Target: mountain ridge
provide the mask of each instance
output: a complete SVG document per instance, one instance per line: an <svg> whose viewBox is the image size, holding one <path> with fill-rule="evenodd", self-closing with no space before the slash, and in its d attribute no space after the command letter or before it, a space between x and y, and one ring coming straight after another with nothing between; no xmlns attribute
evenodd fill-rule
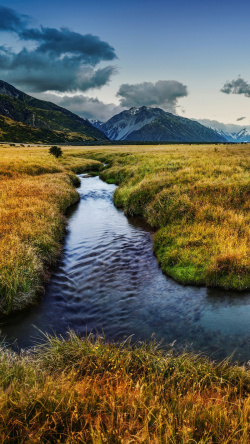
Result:
<svg viewBox="0 0 250 444"><path fill-rule="evenodd" d="M4 81L0 80L0 115L13 121L18 123L17 128L17 132L19 135L20 124L26 125L29 129L28 133L32 132L32 128L38 130L47 130L46 134L41 132L42 138L53 140L53 133L55 142L59 140L64 141L83 141L88 140L92 141L97 140L108 140L107 136L100 130L92 125L87 119L82 118L68 110L50 102L37 99L17 89L13 86ZM8 130L5 126L5 139L8 138ZM0 135L0 140L3 140L3 136Z"/></svg>
<svg viewBox="0 0 250 444"><path fill-rule="evenodd" d="M93 124L102 130L110 140L115 140L149 142L195 142L199 143L206 142L226 142L225 138L212 129L205 126L193 120L178 116L158 108L153 108L144 106L139 108L133 107L114 116L105 123L92 120Z"/></svg>

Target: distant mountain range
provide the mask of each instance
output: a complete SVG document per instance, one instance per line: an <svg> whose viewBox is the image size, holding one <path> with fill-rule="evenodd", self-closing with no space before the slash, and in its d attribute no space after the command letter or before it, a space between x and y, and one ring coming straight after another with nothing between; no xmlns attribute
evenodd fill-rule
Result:
<svg viewBox="0 0 250 444"><path fill-rule="evenodd" d="M233 132L233 133L222 131L224 130L214 129L214 131L218 134L225 138L227 141L236 143L249 142L250 142L250 132L248 129L244 128L237 132Z"/></svg>
<svg viewBox="0 0 250 444"><path fill-rule="evenodd" d="M133 107L114 116L105 123L94 119L89 121L53 103L34 98L20 91L6 82L0 80L0 141L31 143L68 143L101 142L112 140L136 142L160 142L201 143L250 142L250 130L236 125L228 126L235 131L227 131L227 126L218 122L206 120L198 122L196 120L184 118L162 110L162 109L143 106L139 108Z"/></svg>
<svg viewBox="0 0 250 444"><path fill-rule="evenodd" d="M159 108L152 108L144 106L139 108L133 107L114 116L105 123L95 120L91 120L91 123L104 132L110 140L118 140L148 142L200 142L226 142L227 139L222 135L212 129L205 126L193 120L174 115Z"/></svg>
<svg viewBox="0 0 250 444"><path fill-rule="evenodd" d="M250 126L246 127L240 126L242 125L232 124L225 124L217 121L206 119L199 119L198 121L205 126L209 127L218 133L218 134L223 136L227 141L236 143L249 142L250 142Z"/></svg>
<svg viewBox="0 0 250 444"><path fill-rule="evenodd" d="M71 112L50 102L39 100L32 97L20 91L6 82L0 80L0 141L25 142L60 143L65 143L91 141L99 141L108 140L104 133L95 127L86 119L82 118Z"/></svg>

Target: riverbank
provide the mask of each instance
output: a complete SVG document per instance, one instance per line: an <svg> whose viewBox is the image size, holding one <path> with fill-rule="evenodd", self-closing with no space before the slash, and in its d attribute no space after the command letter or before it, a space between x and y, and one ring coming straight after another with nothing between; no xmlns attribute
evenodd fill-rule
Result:
<svg viewBox="0 0 250 444"><path fill-rule="evenodd" d="M91 336L82 340L71 331L67 340L47 336L45 344L21 356L2 348L0 362L0 434L2 442L91 443L126 443L133 442L156 443L213 443L248 444L250 437L250 405L249 401L250 381L250 373L248 369L225 362L216 364L203 357L185 353L176 357L171 350L161 350L156 343L137 345L133 347L127 342L119 345L105 343L104 339Z"/></svg>
<svg viewBox="0 0 250 444"><path fill-rule="evenodd" d="M163 271L181 284L204 285L244 291L250 287L250 260L249 255L250 233L250 212L249 145L136 146L98 147L64 147L62 159L56 159L49 155L48 147L14 147L5 145L0 148L1 161L0 170L1 204L0 275L1 313L7 313L23 308L34 302L37 293L42 290L49 268L58 257L65 232L66 219L63 215L68 207L79 199L74 187L78 183L75 174L94 169L100 171L100 177L108 182L119 184L114 196L115 205L124 209L126 214L143 216L147 222L157 230L154 240L154 250Z"/></svg>
<svg viewBox="0 0 250 444"><path fill-rule="evenodd" d="M57 260L60 254L62 242L65 235L66 218L64 216L66 209L78 201L79 197L75 187L79 184L79 180L74 173L98 168L102 165L97 161L71 157L59 161L49 154L48 148L32 148L1 146L0 151L1 160L0 165L0 269L0 313L5 314L25 308L35 302L37 295L43 291L43 285L49 275L49 269Z"/></svg>
<svg viewBox="0 0 250 444"><path fill-rule="evenodd" d="M104 161L109 167L99 175L103 179L119 185L114 195L114 203L129 215L143 216L148 223L157 230L154 240L154 250L163 271L178 282L188 285L201 285L211 287L219 287L229 290L245 290L250 288L250 257L249 253L250 241L250 179L249 175L250 161L250 145L196 145L176 146L126 147L121 147L115 151L93 152L92 158Z"/></svg>

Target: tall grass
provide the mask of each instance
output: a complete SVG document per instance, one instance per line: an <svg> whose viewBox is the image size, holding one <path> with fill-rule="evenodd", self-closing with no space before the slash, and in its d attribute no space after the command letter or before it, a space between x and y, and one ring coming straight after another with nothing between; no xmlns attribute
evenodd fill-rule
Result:
<svg viewBox="0 0 250 444"><path fill-rule="evenodd" d="M154 240L154 250L164 272L183 284L195 284L242 290L250 288L250 257L249 253L250 241L250 152L249 145L242 145L192 146L130 147L107 151L105 155L95 152L94 157L108 163L109 167L101 173L101 177L108 181L117 183L119 186L114 195L114 201L117 206L122 207L127 215L142 215L157 231Z"/></svg>
<svg viewBox="0 0 250 444"><path fill-rule="evenodd" d="M78 194L74 187L78 182L77 178L71 170L83 171L87 169L99 167L99 162L80 158L70 163L70 157L64 156L62 163L50 156L47 148L14 148L6 146L0 148L0 281L0 312L7 313L23 308L34 302L38 292L42 290L42 285L48 274L49 266L55 262L60 252L62 240L64 236L66 220L64 216L65 210L79 199Z"/></svg>
<svg viewBox="0 0 250 444"><path fill-rule="evenodd" d="M250 233L250 204L249 145L203 145L87 147L64 147L62 158L56 159L49 155L48 147L6 146L0 146L0 311L5 313L21 308L33 302L46 277L48 268L58 258L66 221L63 215L67 207L79 198L73 186L79 183L75 174L90 170L100 170L101 177L105 180L119 185L114 196L115 205L123 208L126 214L143 216L156 230L154 241L154 250L164 272L181 283L214 286L230 289L242 290L250 288L250 259L249 255ZM99 162L105 162L105 167Z"/></svg>
<svg viewBox="0 0 250 444"><path fill-rule="evenodd" d="M46 343L32 352L18 356L3 348L0 357L0 430L1 442L30 443L158 443L214 443L247 444L250 439L250 373L248 369L230 364L226 361L216 364L203 357L185 353L176 357L171 350L160 350L156 343L138 344L132 347L128 342L120 345L108 344L100 337L96 339L92 336L83 340L71 331L67 340L56 337L47 337Z"/></svg>

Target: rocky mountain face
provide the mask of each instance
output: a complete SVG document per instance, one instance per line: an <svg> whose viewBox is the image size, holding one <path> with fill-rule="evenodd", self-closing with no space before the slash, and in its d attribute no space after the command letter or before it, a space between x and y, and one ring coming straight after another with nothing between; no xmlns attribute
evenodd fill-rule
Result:
<svg viewBox="0 0 250 444"><path fill-rule="evenodd" d="M12 139L8 139L8 132L7 123L9 118L13 122L17 122L17 131L18 133L23 124L29 128L29 133L36 134L32 129L41 130L39 141L46 142L49 137L50 143L61 141L62 142L79 141L91 140L89 141L108 140L107 136L101 131L95 127L86 119L80 117L66 109L49 102L36 99L18 90L14 87L6 82L0 80L0 116L5 117L5 125L4 132L0 125L0 140L9 140L16 141ZM11 132L12 138L14 133L13 123L12 124ZM2 132L4 135L1 137Z"/></svg>
<svg viewBox="0 0 250 444"><path fill-rule="evenodd" d="M92 123L102 130L110 140L122 140L148 142L200 142L225 142L226 138L209 128L195 121L168 113L159 108L152 108L144 106L139 108L134 107L128 110L122 112L114 116L105 123L92 121Z"/></svg>

